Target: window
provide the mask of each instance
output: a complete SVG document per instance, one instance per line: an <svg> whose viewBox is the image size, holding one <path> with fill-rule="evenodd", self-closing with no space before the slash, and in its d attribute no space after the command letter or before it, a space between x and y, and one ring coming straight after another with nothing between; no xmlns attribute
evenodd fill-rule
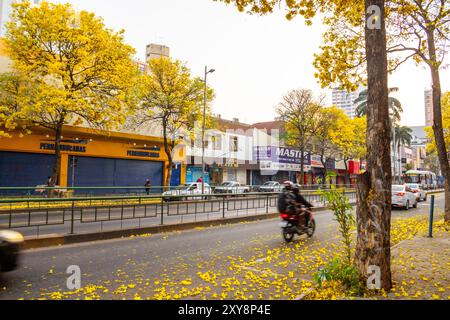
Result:
<svg viewBox="0 0 450 320"><path fill-rule="evenodd" d="M228 169L227 172L228 180L232 181L236 181L237 179L237 174L236 169Z"/></svg>
<svg viewBox="0 0 450 320"><path fill-rule="evenodd" d="M219 135L215 135L211 137L212 145L213 150L221 150L222 148L222 137Z"/></svg>
<svg viewBox="0 0 450 320"><path fill-rule="evenodd" d="M230 137L230 151L233 152L237 152L239 150L238 143L238 137L234 136L235 137Z"/></svg>

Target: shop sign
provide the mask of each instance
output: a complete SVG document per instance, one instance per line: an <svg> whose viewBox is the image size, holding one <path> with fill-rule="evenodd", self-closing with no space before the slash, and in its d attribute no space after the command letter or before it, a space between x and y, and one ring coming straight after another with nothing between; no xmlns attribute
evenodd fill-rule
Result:
<svg viewBox="0 0 450 320"><path fill-rule="evenodd" d="M290 148L273 146L258 146L254 148L254 160L259 161L269 161L277 163L292 164L301 164L301 151L299 150ZM304 158L304 165L310 165L311 163L310 155L305 153Z"/></svg>
<svg viewBox="0 0 450 320"><path fill-rule="evenodd" d="M349 169L349 173L352 174L360 174L360 163L358 161L350 160L348 163Z"/></svg>
<svg viewBox="0 0 450 320"><path fill-rule="evenodd" d="M267 161L260 161L260 170L263 171L290 171L297 172L301 171L301 165L299 164L292 164L282 163ZM307 165L304 165L304 172L307 172L311 170L311 166Z"/></svg>
<svg viewBox="0 0 450 320"><path fill-rule="evenodd" d="M62 151L69 152L76 152L85 153L86 151L86 146L78 146L61 144L60 146L60 150ZM40 149L43 150L55 150L55 144L53 143L40 143Z"/></svg>
<svg viewBox="0 0 450 320"><path fill-rule="evenodd" d="M238 160L235 158L226 158L228 159L223 159L225 160L224 163L221 163L217 165L220 167L232 167L236 168L239 167Z"/></svg>
<svg viewBox="0 0 450 320"><path fill-rule="evenodd" d="M155 152L142 151L132 150L128 150L127 152L127 156L142 157L158 158L160 157L159 153Z"/></svg>

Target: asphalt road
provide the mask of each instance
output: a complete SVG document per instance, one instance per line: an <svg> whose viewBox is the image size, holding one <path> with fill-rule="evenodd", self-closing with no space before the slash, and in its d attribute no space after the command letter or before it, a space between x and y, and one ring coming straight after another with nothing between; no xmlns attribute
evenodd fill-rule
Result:
<svg viewBox="0 0 450 320"><path fill-rule="evenodd" d="M297 240L292 244L284 245L280 232L277 219L246 223L233 224L194 230L93 242L56 247L28 250L23 252L21 265L18 270L0 275L0 299L30 299L49 298L51 292L71 292L66 298L72 299L89 297L89 290L100 292L98 297L106 299L132 299L137 293L143 298L154 298L158 290L160 281L169 286L171 282L195 277L199 271L210 270L226 273L232 264L256 261L268 250L275 251L290 245L293 250L300 247L313 249L319 243L326 243L337 237L336 223L331 212L325 211L316 214L317 231L311 239ZM70 265L79 266L81 271L81 286L84 288L81 293L75 293L67 288L66 282L69 275L66 271ZM392 218L428 214L429 202L419 204L419 208L408 211L394 209ZM436 198L436 208L444 208L443 196L439 194Z"/></svg>
<svg viewBox="0 0 450 320"><path fill-rule="evenodd" d="M164 204L164 216L161 220L161 204L138 205L134 207L93 208L75 209L73 227L74 233L98 232L146 227L163 224L165 225L201 221L261 214L265 214L274 210L276 203L276 198L269 199L269 208L266 208L266 198L228 198L225 203L225 212L222 208L222 200L203 202L172 202ZM10 223L14 230L21 232L25 236L40 237L51 234L67 234L71 232L72 224L71 207L58 210L53 209L48 212L36 210L29 213L15 213L11 216L7 214L0 214L0 227L9 228ZM322 205L322 203L311 201L315 205Z"/></svg>

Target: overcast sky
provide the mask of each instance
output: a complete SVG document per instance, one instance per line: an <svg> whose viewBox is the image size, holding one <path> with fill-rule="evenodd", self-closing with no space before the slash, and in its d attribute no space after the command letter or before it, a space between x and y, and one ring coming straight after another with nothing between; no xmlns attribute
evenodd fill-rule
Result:
<svg viewBox="0 0 450 320"><path fill-rule="evenodd" d="M125 29L125 38L137 51L137 58L144 61L146 44L151 43L165 44L170 47L172 57L186 62L193 75L202 76L205 65L217 70L208 79L208 83L215 89L216 98L213 104L213 112L227 119L238 118L244 122L251 123L272 120L275 115L274 107L287 91L294 88L310 88L319 94L322 90L314 77L313 56L318 50L322 40L321 35L324 29L319 20L311 27L305 26L301 17L291 21L284 20L283 11L264 17L252 16L238 12L235 7L208 0L78 0L53 0L57 2L70 2L78 9L88 10L103 18L107 26L116 30ZM396 73L389 78L389 86L398 86L400 90L397 96L402 102L404 109L402 123L408 125L424 125L424 89L432 87L428 69L422 66L417 67L411 62L400 67ZM442 90L450 90L450 69L441 71ZM324 91L330 97L329 90Z"/></svg>

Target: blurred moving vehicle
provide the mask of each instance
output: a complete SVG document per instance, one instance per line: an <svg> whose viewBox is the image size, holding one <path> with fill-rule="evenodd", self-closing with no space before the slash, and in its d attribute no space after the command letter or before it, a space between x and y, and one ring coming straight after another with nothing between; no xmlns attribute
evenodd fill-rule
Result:
<svg viewBox="0 0 450 320"><path fill-rule="evenodd" d="M202 195L202 182L192 182L194 183L186 184L181 186L176 189L164 192L163 192L162 196L165 201L182 200L198 200L203 198L201 197L179 197L185 195L193 195L197 194ZM212 194L212 189L208 183L204 183L204 194ZM175 197L169 197L171 196L177 196Z"/></svg>
<svg viewBox="0 0 450 320"><path fill-rule="evenodd" d="M23 235L15 231L7 230L0 230L0 272L7 272L15 270L17 268L20 255L20 249L24 241Z"/></svg>
<svg viewBox="0 0 450 320"><path fill-rule="evenodd" d="M261 192L281 192L284 187L279 182L273 181L268 181L259 187L258 191Z"/></svg>
<svg viewBox="0 0 450 320"><path fill-rule="evenodd" d="M312 237L315 231L316 227L313 210L310 207L309 209L304 206L300 206L298 212L294 213L283 211L279 212L282 220L279 225L282 230L282 236L286 243L292 242L296 234L300 236L305 234L309 237ZM309 214L308 224L305 227L305 214Z"/></svg>
<svg viewBox="0 0 450 320"><path fill-rule="evenodd" d="M214 193L223 194L223 193L230 194L234 194L245 193L250 192L250 187L246 186L241 186L239 182L235 181L225 181L219 186L215 188Z"/></svg>
<svg viewBox="0 0 450 320"><path fill-rule="evenodd" d="M424 189L428 190L431 189L436 189L438 183L437 181L437 177L435 173L429 171L417 170L410 170L405 173L406 179L405 183L408 183L419 184L423 190Z"/></svg>
<svg viewBox="0 0 450 320"><path fill-rule="evenodd" d="M403 207L406 211L407 209L408 211L411 206L417 209L417 205L418 201L416 195L411 189L411 188L406 185L392 185L391 192L392 206L395 207Z"/></svg>
<svg viewBox="0 0 450 320"><path fill-rule="evenodd" d="M405 184L412 190L415 195L416 193L416 197L418 201L419 202L423 200L423 201L427 201L427 192L421 188L422 187L418 184L410 183Z"/></svg>

